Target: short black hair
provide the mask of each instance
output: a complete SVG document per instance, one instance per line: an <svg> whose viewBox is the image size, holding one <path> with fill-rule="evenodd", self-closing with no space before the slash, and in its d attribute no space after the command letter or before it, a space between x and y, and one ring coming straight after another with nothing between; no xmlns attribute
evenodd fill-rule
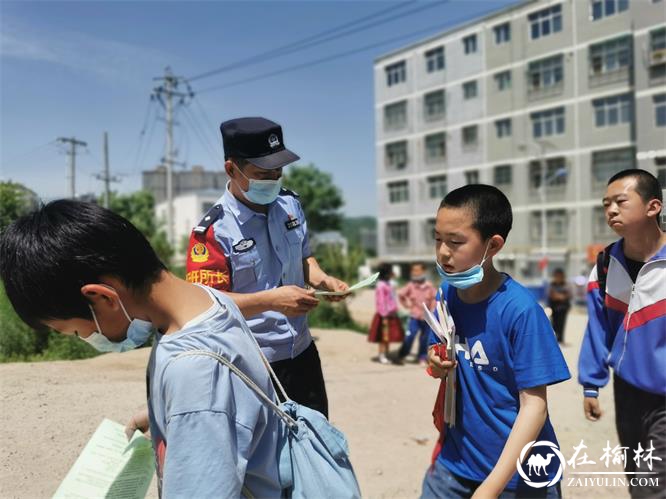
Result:
<svg viewBox="0 0 666 499"><path fill-rule="evenodd" d="M468 208L473 214L475 219L472 227L480 233L484 241L495 235L501 235L505 241L512 227L513 216L511 204L506 196L496 187L483 184L469 184L449 192L440 203L439 210L446 207L459 208Z"/></svg>
<svg viewBox="0 0 666 499"><path fill-rule="evenodd" d="M379 274L378 279L381 280L387 281L389 280L393 270L392 269L392 265L388 263L383 263L379 265L378 270Z"/></svg>
<svg viewBox="0 0 666 499"><path fill-rule="evenodd" d="M636 185L635 189L645 204L654 199L657 199L663 203L662 188L657 178L648 171L641 169L626 169L617 173L610 178L607 185L624 178L631 177L636 179Z"/></svg>
<svg viewBox="0 0 666 499"><path fill-rule="evenodd" d="M45 321L57 319L92 318L88 305L80 290L83 285L101 282L101 276L114 276L130 289L139 293L146 293L166 268L141 232L123 217L92 203L69 200L57 200L49 203L15 221L6 228L0 237L0 273L8 298L23 321L38 329L42 328Z"/></svg>
<svg viewBox="0 0 666 499"><path fill-rule="evenodd" d="M426 267L424 263L420 261L415 261L417 262L412 262L410 265L410 269L412 269L415 267L420 267L425 270Z"/></svg>

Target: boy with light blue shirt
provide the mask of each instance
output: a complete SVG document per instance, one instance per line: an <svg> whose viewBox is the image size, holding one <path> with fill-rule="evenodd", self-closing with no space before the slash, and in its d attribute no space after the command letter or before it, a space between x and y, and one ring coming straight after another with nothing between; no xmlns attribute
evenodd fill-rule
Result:
<svg viewBox="0 0 666 499"><path fill-rule="evenodd" d="M145 326L150 323L157 331L149 364L148 402L151 438L156 455L159 488L161 497L280 497L282 493L279 477L277 457L281 427L278 417L238 376L216 360L205 356L179 356L187 351L198 350L226 357L274 401L275 393L258 349L238 308L230 298L217 291L183 281L167 271L143 235L125 219L94 204L60 199L16 221L4 231L0 240L0 274L8 297L19 316L27 323L39 328L47 326L67 335L75 335L103 351L119 352L139 346L149 338Z"/></svg>
<svg viewBox="0 0 666 499"><path fill-rule="evenodd" d="M421 497L559 497L562 464L551 448L537 445L546 440L557 447L557 440L548 416L547 386L571 378L549 322L543 310L523 286L494 268L492 259L503 248L512 224L512 207L502 192L493 186L474 184L451 191L443 200L438 211L435 228L437 267L443 281L437 297L446 301L456 326L456 360L443 360L432 346L439 341L432 333L430 341L429 364L434 376L445 379L450 369L456 369L456 426L446 426L444 445L433 466L426 474ZM518 474L517 465L521 455L527 472L527 461L534 456L545 464L546 475L537 476L530 472L529 481L544 482L540 488L533 488Z"/></svg>

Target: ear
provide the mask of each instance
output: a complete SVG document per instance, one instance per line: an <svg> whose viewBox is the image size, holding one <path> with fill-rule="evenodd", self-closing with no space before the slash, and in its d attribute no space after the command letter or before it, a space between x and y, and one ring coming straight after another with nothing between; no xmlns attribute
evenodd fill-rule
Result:
<svg viewBox="0 0 666 499"><path fill-rule="evenodd" d="M114 289L102 284L87 284L81 287L81 293L90 304L102 308L109 308L114 311L120 308L119 303L119 298L117 293Z"/></svg>
<svg viewBox="0 0 666 499"><path fill-rule="evenodd" d="M489 239L487 245L488 243L488 249L487 258L493 257L502 249L505 244L505 239L501 236L496 234Z"/></svg>
<svg viewBox="0 0 666 499"><path fill-rule="evenodd" d="M656 199L651 199L647 204L647 211L646 213L648 217L658 217L662 209L662 203L660 200Z"/></svg>
<svg viewBox="0 0 666 499"><path fill-rule="evenodd" d="M233 178L235 174L234 164L231 160L227 159L224 164L225 171L227 175L231 178Z"/></svg>

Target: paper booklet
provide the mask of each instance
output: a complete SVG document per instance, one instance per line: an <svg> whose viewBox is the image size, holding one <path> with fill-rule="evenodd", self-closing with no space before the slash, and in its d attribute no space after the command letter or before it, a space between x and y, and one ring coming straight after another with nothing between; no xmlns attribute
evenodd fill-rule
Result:
<svg viewBox="0 0 666 499"><path fill-rule="evenodd" d="M114 499L144 499L155 471L154 453L150 441L138 429L128 443L123 425L105 418L90 439L63 481L55 493L53 497L59 499L107 498Z"/></svg>

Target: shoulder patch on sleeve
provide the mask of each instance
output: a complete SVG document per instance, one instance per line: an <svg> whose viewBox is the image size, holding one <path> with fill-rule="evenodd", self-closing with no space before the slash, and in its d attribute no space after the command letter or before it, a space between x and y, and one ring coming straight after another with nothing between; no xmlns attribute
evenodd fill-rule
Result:
<svg viewBox="0 0 666 499"><path fill-rule="evenodd" d="M289 189L282 187L279 193L279 195L286 196L290 196L296 198L300 197L299 196L296 192Z"/></svg>
<svg viewBox="0 0 666 499"><path fill-rule="evenodd" d="M218 219L223 217L224 213L223 208L221 204L217 204L210 208L209 210L193 230L196 234L204 234L213 223Z"/></svg>

